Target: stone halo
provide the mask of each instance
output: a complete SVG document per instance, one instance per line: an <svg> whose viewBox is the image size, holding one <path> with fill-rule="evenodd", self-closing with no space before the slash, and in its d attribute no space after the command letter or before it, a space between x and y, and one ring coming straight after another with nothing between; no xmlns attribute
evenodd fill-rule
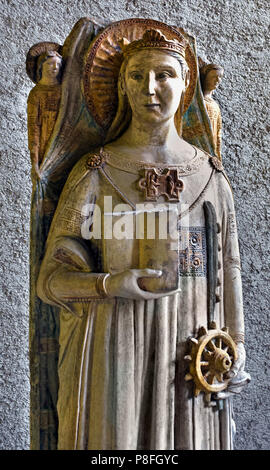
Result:
<svg viewBox="0 0 270 470"><path fill-rule="evenodd" d="M53 51L57 52L61 55L62 50L62 46L60 44L53 42L41 42L32 46L29 50L27 54L26 61L26 70L27 74L31 80L35 83L37 83L36 72L37 74L37 62L40 55L46 52Z"/></svg>
<svg viewBox="0 0 270 470"><path fill-rule="evenodd" d="M170 40L174 39L183 40L183 36L187 42L186 53L186 61L190 70L190 83L185 93L184 108L184 112L187 110L193 98L197 81L198 73L196 57L188 41L188 36L182 29L167 25L156 20L135 18L120 21L113 23L107 27L93 40L85 54L83 75L82 82L82 88L87 107L98 125L100 125L105 131L108 130L116 114L118 102L118 92L117 85L120 68L123 60L123 56L120 44L122 38L126 38L131 42L135 40L141 39L147 29L157 29Z"/></svg>

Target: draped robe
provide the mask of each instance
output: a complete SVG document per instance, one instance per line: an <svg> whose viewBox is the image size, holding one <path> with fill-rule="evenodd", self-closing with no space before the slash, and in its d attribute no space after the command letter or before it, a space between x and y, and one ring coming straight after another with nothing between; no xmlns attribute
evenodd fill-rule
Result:
<svg viewBox="0 0 270 470"><path fill-rule="evenodd" d="M181 292L154 300L133 300L122 298L100 298L94 288L98 273L106 273L108 262L106 253L119 250L122 268L138 268L124 252L131 240L107 240L103 237L87 240L82 237L82 225L85 221L85 206L95 204L104 216L104 196L112 196L112 208L123 202L123 195L135 203L144 203L144 194L135 187L139 177L121 158L108 153L108 160L104 167L88 168L89 155L83 156L73 169L63 190L51 227L38 281L38 292L43 301L60 307L60 350L58 367L59 379L58 406L58 449L94 449L99 450L128 449L232 449L232 421L230 400L225 400L223 411L205 404L203 393L194 398L192 383L184 380L188 368L184 358L187 353L187 338L196 335L200 326L207 326L207 253L203 201L210 201L214 206L221 229L219 235L219 293L221 300L215 307L217 327L228 326L233 339L240 339L244 333L239 255L233 198L228 180L224 172L213 166L209 155L197 148L197 157L180 165L179 174L184 184L181 201L188 209L189 222L187 226L181 225L181 235L187 234L187 246L180 253L179 260ZM63 275L67 272L72 273L78 287L80 276L89 279L89 293L94 292L92 297L72 293L72 284L63 286ZM194 264L194 256L200 261Z"/></svg>

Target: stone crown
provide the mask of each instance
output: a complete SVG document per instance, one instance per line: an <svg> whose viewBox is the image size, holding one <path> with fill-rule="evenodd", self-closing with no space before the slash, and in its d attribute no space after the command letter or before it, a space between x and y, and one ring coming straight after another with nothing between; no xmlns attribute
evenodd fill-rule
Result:
<svg viewBox="0 0 270 470"><path fill-rule="evenodd" d="M183 37L181 40L181 42L177 40L169 40L158 30L150 29L145 32L142 39L130 42L124 37L120 42L121 47L124 57L130 56L137 51L143 49L156 48L162 50L167 50L175 52L179 54L185 58L185 51L187 43Z"/></svg>

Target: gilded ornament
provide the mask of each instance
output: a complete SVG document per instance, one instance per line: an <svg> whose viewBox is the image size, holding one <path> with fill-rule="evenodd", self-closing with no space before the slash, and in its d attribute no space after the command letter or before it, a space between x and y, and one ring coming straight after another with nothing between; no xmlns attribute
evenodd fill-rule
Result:
<svg viewBox="0 0 270 470"><path fill-rule="evenodd" d="M226 389L229 382L227 375L231 369L237 358L237 351L236 346L232 338L228 333L228 328L224 327L221 329L217 328L216 324L212 323L211 327L208 331L205 327L201 327L198 332L198 336L190 338L190 343L191 349L189 353L185 358L189 363L189 371L185 377L185 381L193 380L195 385L194 394L196 397L201 392L205 392L205 398L207 403L211 404L211 394L216 394Z"/></svg>

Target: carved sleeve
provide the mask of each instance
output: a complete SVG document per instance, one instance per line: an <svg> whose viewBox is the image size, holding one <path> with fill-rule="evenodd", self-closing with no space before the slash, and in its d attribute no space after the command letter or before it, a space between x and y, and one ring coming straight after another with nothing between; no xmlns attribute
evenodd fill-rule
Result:
<svg viewBox="0 0 270 470"><path fill-rule="evenodd" d="M88 247L83 244L82 240L73 236L69 237L65 235L51 240L51 244L47 248L45 256L41 266L37 287L38 296L46 303L63 307L71 313L78 313L78 303L89 302L95 299L102 299L106 296L103 287L103 283L106 273L98 273L92 272L95 268L95 264Z"/></svg>
<svg viewBox="0 0 270 470"><path fill-rule="evenodd" d="M224 178L224 183L226 183L224 194L224 204L225 204L223 216L223 255L224 277L224 305L225 321L230 330L230 333L237 343L238 341L244 342L244 325L243 304L242 293L241 270L236 221L233 199L231 190Z"/></svg>
<svg viewBox="0 0 270 470"><path fill-rule="evenodd" d="M81 314L80 304L89 302L95 299L104 299L106 295L103 282L107 273L99 272L96 255L93 256L90 244L82 237L81 228L84 218L82 208L88 204L94 204L96 195L92 189L96 185L90 172L86 170L85 175L76 175L73 171L67 182L60 199L51 227L47 243L45 255L41 265L37 287L38 296L46 303L63 307L70 312L76 314ZM75 182L77 176L79 176L79 183Z"/></svg>

